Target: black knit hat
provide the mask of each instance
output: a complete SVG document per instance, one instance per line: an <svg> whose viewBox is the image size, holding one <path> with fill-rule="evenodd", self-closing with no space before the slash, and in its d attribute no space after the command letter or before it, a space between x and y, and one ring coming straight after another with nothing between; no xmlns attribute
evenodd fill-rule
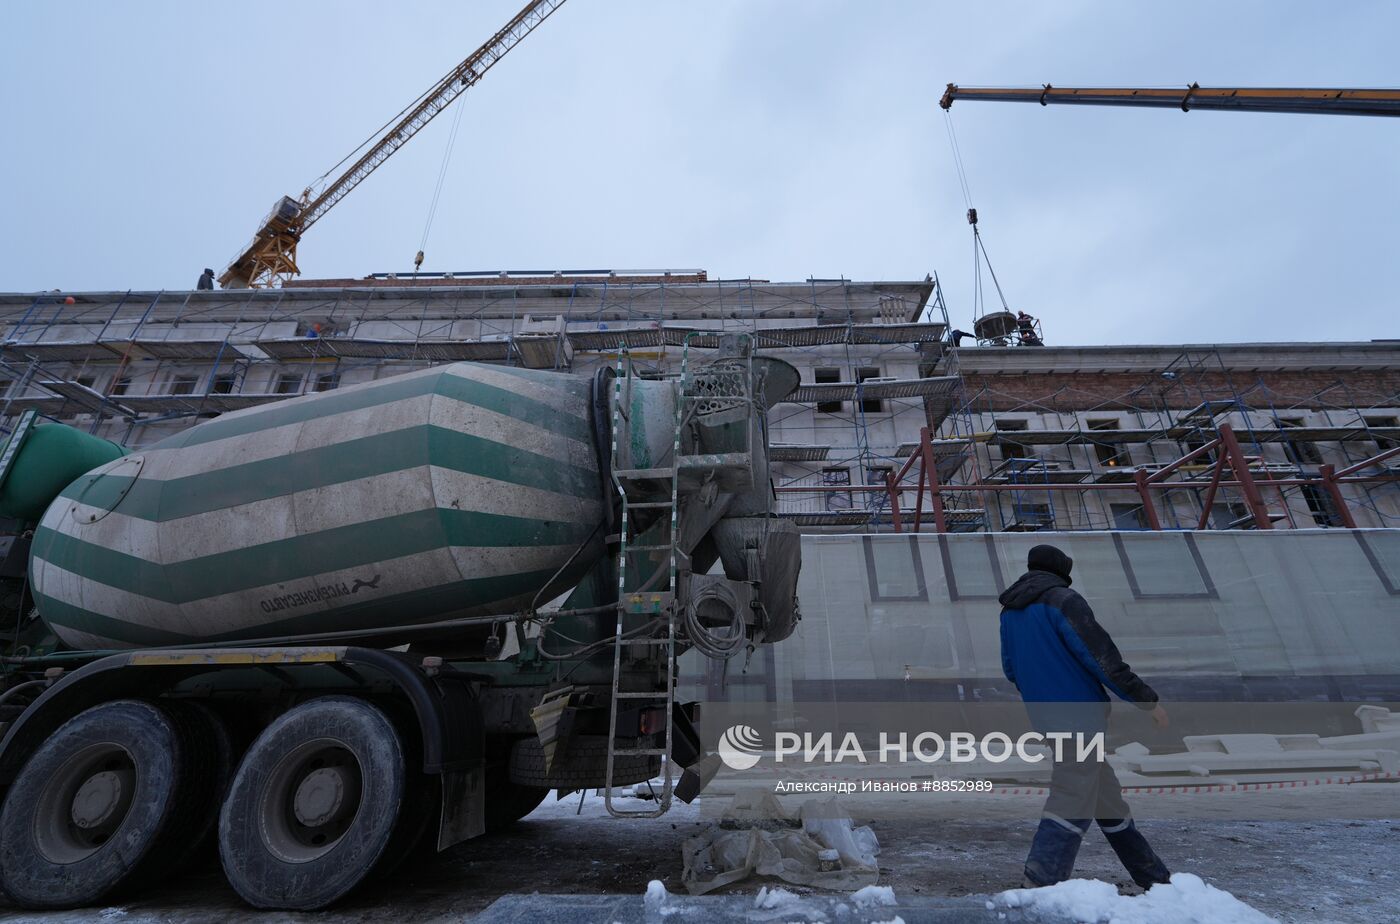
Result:
<svg viewBox="0 0 1400 924"><path fill-rule="evenodd" d="M1028 553L1027 565L1028 569L1048 572L1062 577L1068 583L1072 581L1070 576L1073 563L1073 559L1057 547L1046 544L1034 546Z"/></svg>

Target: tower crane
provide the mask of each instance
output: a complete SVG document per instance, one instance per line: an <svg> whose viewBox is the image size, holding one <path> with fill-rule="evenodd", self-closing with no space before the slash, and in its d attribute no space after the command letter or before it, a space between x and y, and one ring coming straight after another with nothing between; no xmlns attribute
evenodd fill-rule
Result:
<svg viewBox="0 0 1400 924"><path fill-rule="evenodd" d="M296 260L297 246L305 232L466 90L478 82L488 70L565 2L561 0L532 0L492 37L401 112L397 118L302 192L300 197L282 196L260 224L253 238L228 265L218 279L224 288L275 286L300 273ZM325 178L363 149L363 153L333 180Z"/></svg>
<svg viewBox="0 0 1400 924"><path fill-rule="evenodd" d="M1063 88L1045 84L1040 87L962 87L950 82L939 104L948 111L955 100L1009 101L1053 104L1119 106L1218 110L1384 116L1400 116L1400 89L1281 88L1206 88L1194 83L1184 88Z"/></svg>

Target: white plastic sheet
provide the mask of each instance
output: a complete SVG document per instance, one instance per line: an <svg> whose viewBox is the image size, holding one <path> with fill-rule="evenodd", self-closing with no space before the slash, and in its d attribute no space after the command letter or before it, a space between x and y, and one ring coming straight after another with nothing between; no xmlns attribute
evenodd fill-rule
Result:
<svg viewBox="0 0 1400 924"><path fill-rule="evenodd" d="M692 894L704 894L754 876L767 877L809 887L848 891L874 884L878 878L878 838L869 826L856 827L836 799L806 802L794 819L770 792L738 794L719 825L683 843L683 883ZM839 854L840 866L833 870L822 870L818 854L833 849Z"/></svg>

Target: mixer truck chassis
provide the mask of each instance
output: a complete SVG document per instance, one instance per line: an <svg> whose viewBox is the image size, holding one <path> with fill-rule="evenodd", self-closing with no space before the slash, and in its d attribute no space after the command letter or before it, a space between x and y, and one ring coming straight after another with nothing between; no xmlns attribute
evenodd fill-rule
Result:
<svg viewBox="0 0 1400 924"><path fill-rule="evenodd" d="M138 885L155 874L167 876L198 856L195 847L211 838L220 816L218 847L235 890L254 907L318 908L338 899L368 876L386 872L417 852L439 850L508 825L532 810L552 791L604 786L601 735L584 733L555 739L561 758L546 768L525 707L540 698L539 687L497 688L484 676L434 658L360 647L136 651L105 657L57 676L8 729L0 746L0 783L8 792L0 823L0 861L6 893L28 907L73 907L97 901L115 884ZM675 762L686 767L700 756L687 709L680 709ZM635 760L618 768L614 786L652 778L659 761ZM571 709L576 728L607 732L602 710ZM638 713L633 741L651 741L644 713ZM114 821L122 822L120 850L107 847ZM328 849L341 842L357 846L351 853Z"/></svg>
<svg viewBox="0 0 1400 924"><path fill-rule="evenodd" d="M9 548L29 561L0 695L0 889L24 908L77 908L173 874L214 844L231 886L255 908L318 910L414 856L499 830L531 812L547 795L600 787L610 816L655 817L699 792L719 765L696 735L697 705L678 701L679 656L688 650L721 661L786 638L797 624L797 528L773 515L766 411L798 385L792 366L755 355L748 335L712 337L712 355L692 365L688 333L677 379L634 367L629 353L591 378L461 362L216 417L137 452L26 415L0 453L0 515L27 524ZM652 803L614 801L619 787L659 779Z"/></svg>

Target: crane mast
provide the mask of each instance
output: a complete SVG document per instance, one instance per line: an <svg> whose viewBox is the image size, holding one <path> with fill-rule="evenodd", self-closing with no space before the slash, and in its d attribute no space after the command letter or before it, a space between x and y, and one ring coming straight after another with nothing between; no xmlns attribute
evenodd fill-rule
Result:
<svg viewBox="0 0 1400 924"><path fill-rule="evenodd" d="M963 87L950 83L940 101L940 107L948 111L955 100L1007 101L1053 104L1115 106L1216 110L1380 116L1400 116L1400 89L1292 88L1206 88L1194 83L1184 88L1061 88L1046 84L1039 87Z"/></svg>
<svg viewBox="0 0 1400 924"><path fill-rule="evenodd" d="M300 273L296 260L297 245L306 231L465 91L478 82L488 70L563 4L566 0L532 0L485 43L412 103L397 121L374 140L354 162L333 180L308 187L298 199L283 195L261 223L252 241L230 262L218 279L224 288L275 286Z"/></svg>

